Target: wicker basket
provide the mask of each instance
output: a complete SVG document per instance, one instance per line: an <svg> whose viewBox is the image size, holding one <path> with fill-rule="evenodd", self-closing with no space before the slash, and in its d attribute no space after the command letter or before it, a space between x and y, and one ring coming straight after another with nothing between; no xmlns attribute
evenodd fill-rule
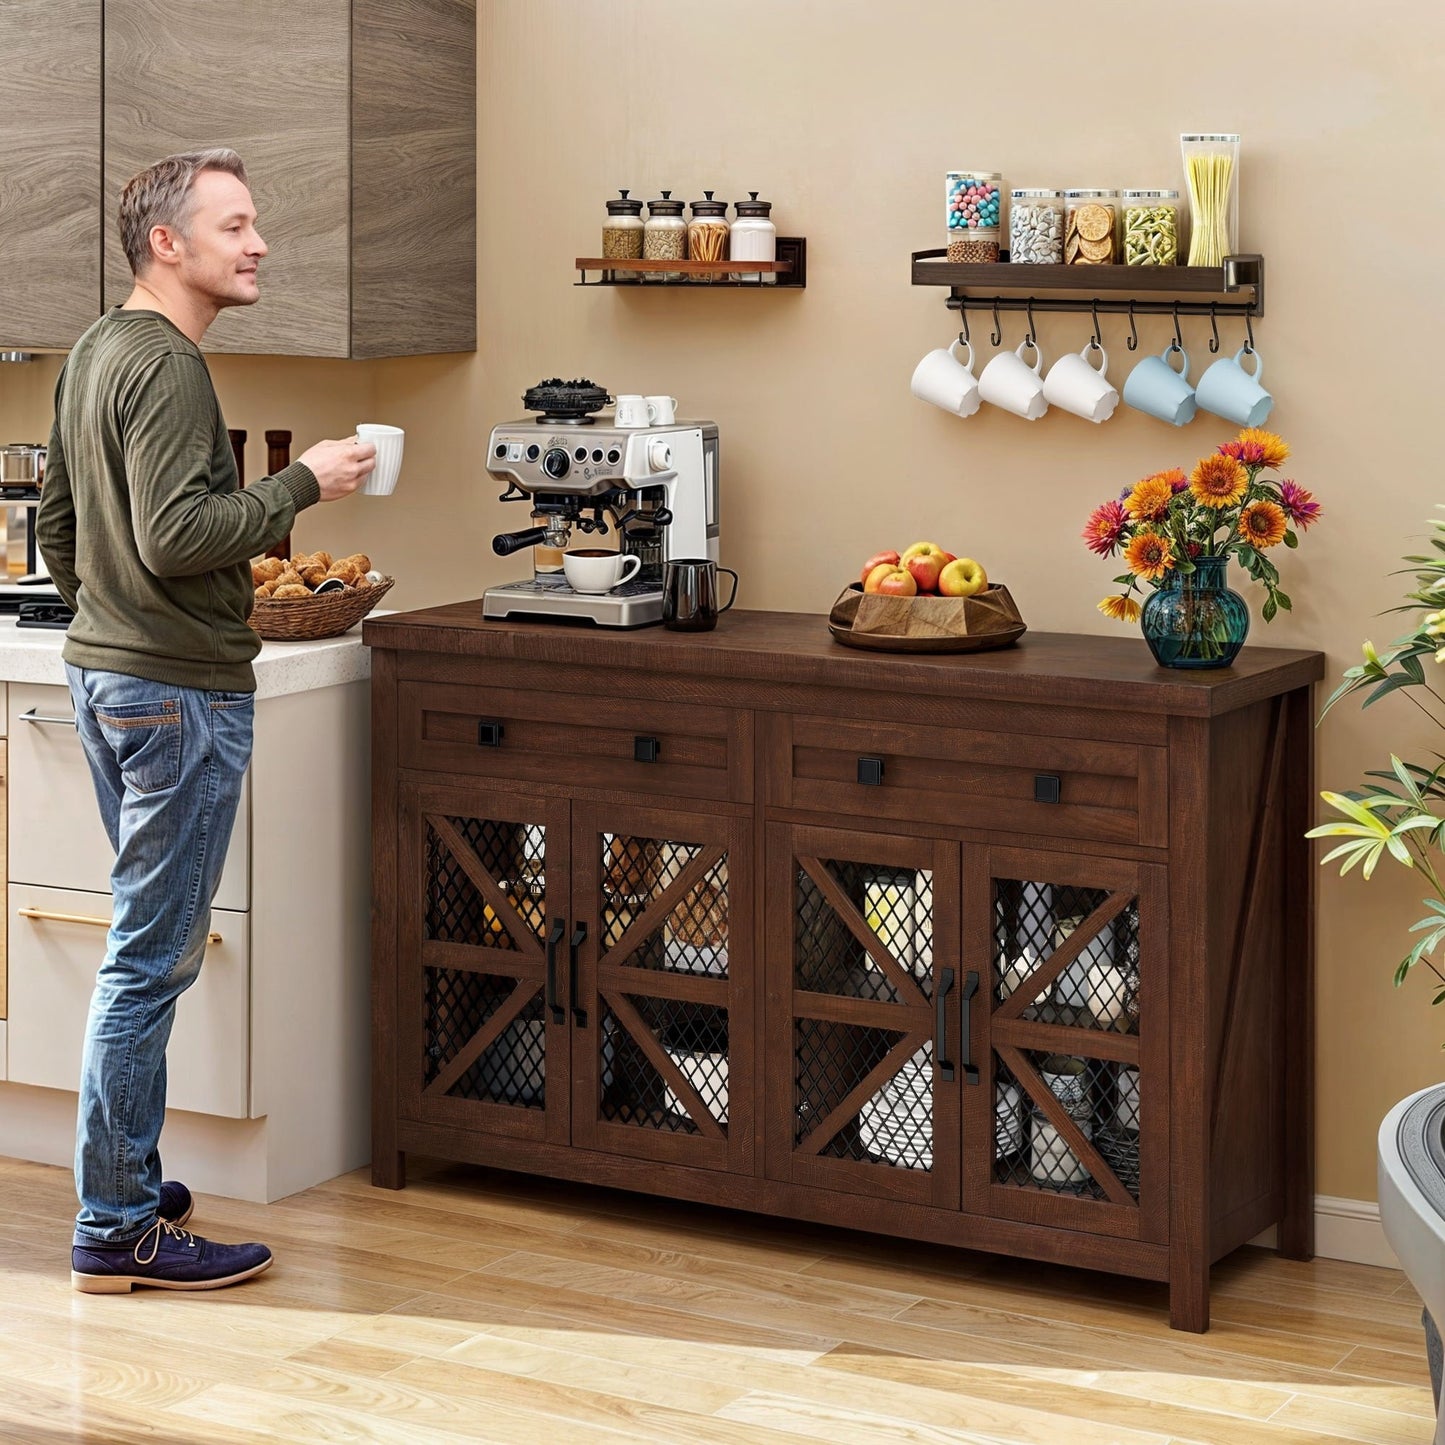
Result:
<svg viewBox="0 0 1445 1445"><path fill-rule="evenodd" d="M329 592L302 598L256 598L249 623L263 639L274 641L318 640L342 635L362 620L379 602L394 584L394 578L385 577L368 588Z"/></svg>

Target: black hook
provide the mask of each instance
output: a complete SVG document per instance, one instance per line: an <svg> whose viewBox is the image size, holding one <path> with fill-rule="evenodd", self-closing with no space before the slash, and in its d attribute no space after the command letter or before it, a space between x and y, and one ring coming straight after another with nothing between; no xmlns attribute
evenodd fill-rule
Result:
<svg viewBox="0 0 1445 1445"><path fill-rule="evenodd" d="M998 347L1002 344L1003 336L999 313L999 299L994 297L993 306L993 313L994 327L990 339L993 346Z"/></svg>
<svg viewBox="0 0 1445 1445"><path fill-rule="evenodd" d="M1133 302L1130 301L1128 311L1130 334L1126 341L1127 348L1131 352L1138 350L1139 343Z"/></svg>
<svg viewBox="0 0 1445 1445"><path fill-rule="evenodd" d="M970 332L967 314L967 309L966 305L960 305L960 317L962 324L962 330L960 334L960 341L971 349Z"/></svg>
<svg viewBox="0 0 1445 1445"><path fill-rule="evenodd" d="M1094 297L1091 306L1093 331L1091 341L1091 349L1103 350L1102 346L1098 310L1098 299Z"/></svg>
<svg viewBox="0 0 1445 1445"><path fill-rule="evenodd" d="M1178 351L1183 351L1182 338L1179 319L1179 303L1175 302L1173 309L1174 346Z"/></svg>
<svg viewBox="0 0 1445 1445"><path fill-rule="evenodd" d="M1247 341L1244 349L1247 355L1254 355L1255 349L1252 327L1252 316L1250 311L1245 311L1244 316L1247 334Z"/></svg>
<svg viewBox="0 0 1445 1445"><path fill-rule="evenodd" d="M1029 297L1026 304L1027 320L1027 328L1026 343L1037 350L1033 310L1034 298Z"/></svg>
<svg viewBox="0 0 1445 1445"><path fill-rule="evenodd" d="M1212 336L1209 345L1209 352L1218 353L1221 345L1217 322L1217 303L1211 302L1210 307L1210 316Z"/></svg>

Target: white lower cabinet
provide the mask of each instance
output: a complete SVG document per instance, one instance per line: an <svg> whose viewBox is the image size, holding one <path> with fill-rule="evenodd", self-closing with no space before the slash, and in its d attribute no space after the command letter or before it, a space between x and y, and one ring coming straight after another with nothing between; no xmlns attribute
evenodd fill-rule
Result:
<svg viewBox="0 0 1445 1445"><path fill-rule="evenodd" d="M10 960L8 1082L74 1091L78 1086L83 1038L96 974L104 955L112 901L110 895L39 887L12 882L8 891ZM250 1037L250 920L248 914L216 909L211 914L212 941L196 983L180 997L168 1054L168 1107L228 1118L248 1117Z"/></svg>

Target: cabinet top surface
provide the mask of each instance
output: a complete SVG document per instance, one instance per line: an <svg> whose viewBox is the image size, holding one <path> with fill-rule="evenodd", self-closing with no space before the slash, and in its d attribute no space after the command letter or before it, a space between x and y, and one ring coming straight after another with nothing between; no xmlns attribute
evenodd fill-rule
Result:
<svg viewBox="0 0 1445 1445"><path fill-rule="evenodd" d="M855 651L833 642L822 615L738 610L723 614L714 632L689 635L654 627L632 631L482 620L480 599L366 620L363 640L374 649L546 662L553 665L735 679L740 682L795 683L889 692L905 689L946 696L1010 699L1195 716L1219 714L1312 683L1325 675L1321 652L1246 646L1230 668L1193 671L1157 667L1141 637L1112 638L1089 635L1030 633L1010 648L971 654L897 654Z"/></svg>

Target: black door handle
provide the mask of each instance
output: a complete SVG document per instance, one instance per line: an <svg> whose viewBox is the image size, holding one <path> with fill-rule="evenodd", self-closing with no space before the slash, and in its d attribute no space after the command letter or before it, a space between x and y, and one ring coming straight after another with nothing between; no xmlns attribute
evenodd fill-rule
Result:
<svg viewBox="0 0 1445 1445"><path fill-rule="evenodd" d="M954 984L955 972L950 968L942 968L935 990L936 1021L934 1051L935 1071L942 1080L951 1081L955 1079L955 1067L946 1058L947 1019L945 1001Z"/></svg>
<svg viewBox="0 0 1445 1445"><path fill-rule="evenodd" d="M566 925L564 918L554 918L546 942L546 1005L551 1011L553 1024L561 1024L566 1022L565 1010L558 1001L557 988L557 969L556 950L565 935Z"/></svg>
<svg viewBox="0 0 1445 1445"><path fill-rule="evenodd" d="M495 747L500 746L504 735L504 727L499 721L479 721L478 728L478 746Z"/></svg>
<svg viewBox="0 0 1445 1445"><path fill-rule="evenodd" d="M858 757L857 764L857 781L860 785L871 786L881 786L884 770L884 761L881 757Z"/></svg>
<svg viewBox="0 0 1445 1445"><path fill-rule="evenodd" d="M979 987L979 974L971 970L966 976L962 993L963 1015L963 1033L962 1038L963 1058L962 1065L965 1082L976 1086L980 1081L979 1068L972 1063L971 1002Z"/></svg>
<svg viewBox="0 0 1445 1445"><path fill-rule="evenodd" d="M1034 797L1036 802L1051 804L1056 804L1060 802L1061 794L1061 779L1056 775L1045 775L1035 775L1034 784Z"/></svg>
<svg viewBox="0 0 1445 1445"><path fill-rule="evenodd" d="M585 922L579 922L570 938L569 995L575 1024L581 1027L587 1026L587 1012L577 1002L579 991L579 948L587 936L587 926Z"/></svg>
<svg viewBox="0 0 1445 1445"><path fill-rule="evenodd" d="M653 763L657 761L660 753L660 746L657 738L649 736L634 736L634 760L643 763Z"/></svg>

